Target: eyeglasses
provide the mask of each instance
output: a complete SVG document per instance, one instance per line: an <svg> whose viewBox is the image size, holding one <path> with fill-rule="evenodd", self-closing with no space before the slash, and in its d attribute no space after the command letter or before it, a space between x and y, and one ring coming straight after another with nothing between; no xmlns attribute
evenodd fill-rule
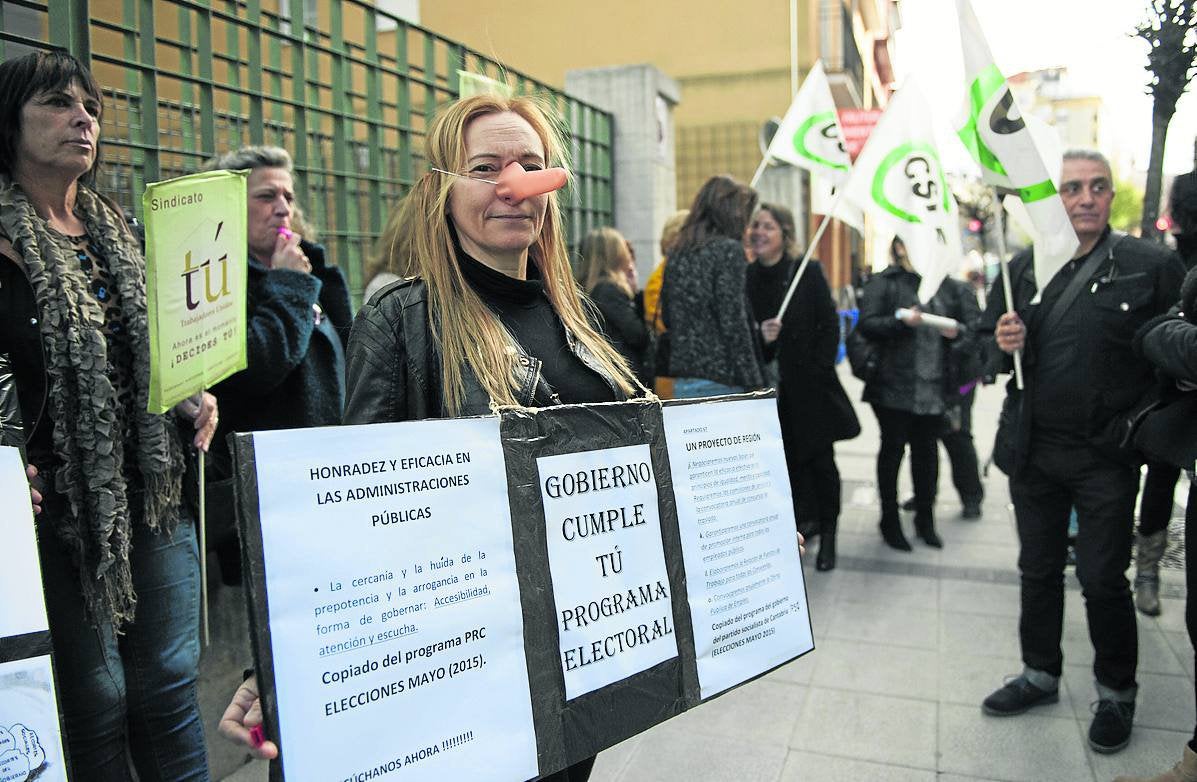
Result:
<svg viewBox="0 0 1197 782"><path fill-rule="evenodd" d="M1092 180L1088 183L1077 181L1070 181L1062 183L1060 190L1061 196L1074 197L1081 194L1084 190L1087 184L1090 195L1097 197L1105 196L1113 191L1112 183L1105 178Z"/></svg>

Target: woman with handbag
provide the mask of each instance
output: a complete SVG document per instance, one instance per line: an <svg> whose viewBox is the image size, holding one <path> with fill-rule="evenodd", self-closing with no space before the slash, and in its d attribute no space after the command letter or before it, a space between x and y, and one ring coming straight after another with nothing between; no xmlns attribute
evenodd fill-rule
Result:
<svg viewBox="0 0 1197 782"><path fill-rule="evenodd" d="M959 328L940 330L924 325L918 291L921 278L911 267L904 243L896 237L891 244L891 265L871 278L864 290L858 334L879 347L877 369L865 387L863 399L872 405L880 426L881 442L877 460L877 484L882 510L880 529L886 545L901 551L913 550L901 530L897 492L898 474L907 443L910 447L916 502L915 534L932 548L942 548L943 544L935 529L933 508L938 478L937 439L945 410L944 389L947 365L947 343L960 337ZM937 310L934 297L927 311Z"/></svg>
<svg viewBox="0 0 1197 782"><path fill-rule="evenodd" d="M796 228L791 211L779 205L762 204L755 216L749 233L756 261L748 267L747 286L754 313L764 319L760 324L766 358L775 358L779 377L777 404L797 521L814 524L820 541L816 562L817 571L828 571L836 567L836 535L841 507L841 485L834 452L834 442L853 438L860 433L859 421L835 371L839 340L839 319L820 263L811 260L800 280L781 320L775 317L797 268Z"/></svg>

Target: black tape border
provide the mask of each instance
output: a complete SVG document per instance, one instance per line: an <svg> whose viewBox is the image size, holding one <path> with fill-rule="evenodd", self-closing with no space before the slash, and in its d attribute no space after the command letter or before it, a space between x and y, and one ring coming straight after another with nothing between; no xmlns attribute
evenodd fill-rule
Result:
<svg viewBox="0 0 1197 782"><path fill-rule="evenodd" d="M258 490L254 440L251 434L234 434L229 437L237 488L234 497L238 528L241 539L243 583L250 625L250 637L266 735L279 744L281 735L277 704L277 693L273 657L265 563ZM284 759L281 754L278 759L270 762L269 777L272 782L284 779Z"/></svg>

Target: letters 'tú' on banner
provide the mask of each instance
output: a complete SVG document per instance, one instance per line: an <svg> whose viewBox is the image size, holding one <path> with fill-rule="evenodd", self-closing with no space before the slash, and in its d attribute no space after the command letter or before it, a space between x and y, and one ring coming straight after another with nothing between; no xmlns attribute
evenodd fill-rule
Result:
<svg viewBox="0 0 1197 782"><path fill-rule="evenodd" d="M199 173L148 185L142 199L146 231L147 291L151 357L150 412L163 413L178 402L246 367L246 319L247 253L246 171L220 171Z"/></svg>

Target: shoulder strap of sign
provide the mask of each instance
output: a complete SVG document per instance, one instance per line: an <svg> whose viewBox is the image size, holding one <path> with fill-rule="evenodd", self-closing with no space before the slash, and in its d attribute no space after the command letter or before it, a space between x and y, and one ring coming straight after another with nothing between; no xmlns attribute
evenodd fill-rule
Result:
<svg viewBox="0 0 1197 782"><path fill-rule="evenodd" d="M1115 247L1128 234L1112 229L1101 243L1091 251L1085 262L1073 277L1044 320L1043 331L1048 334L1057 327L1081 291L1088 283L1104 259L1112 256Z"/></svg>

